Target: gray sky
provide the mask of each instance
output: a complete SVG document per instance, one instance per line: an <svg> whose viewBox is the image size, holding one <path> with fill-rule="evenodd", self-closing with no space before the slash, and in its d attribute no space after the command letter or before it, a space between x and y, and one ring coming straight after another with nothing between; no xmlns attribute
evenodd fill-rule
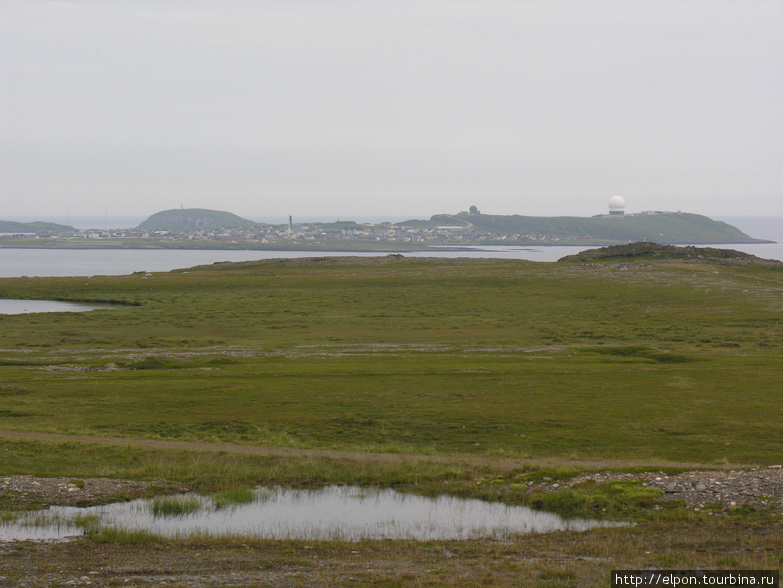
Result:
<svg viewBox="0 0 783 588"><path fill-rule="evenodd" d="M623 195L629 211L677 209L711 215L783 215L783 3L778 0L476 0L472 1L158 0L0 0L0 217L79 215L146 215L176 206L214 208L258 218L286 215L348 218L372 215L428 217L438 212L458 212L473 204L489 214L590 215L605 212L609 196Z"/></svg>

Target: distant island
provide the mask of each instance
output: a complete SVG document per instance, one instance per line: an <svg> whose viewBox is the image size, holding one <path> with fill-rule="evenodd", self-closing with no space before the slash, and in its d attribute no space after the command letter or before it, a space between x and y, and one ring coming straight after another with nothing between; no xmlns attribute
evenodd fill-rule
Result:
<svg viewBox="0 0 783 588"><path fill-rule="evenodd" d="M388 251L425 250L431 247L466 247L482 245L571 245L600 246L639 242L712 245L719 244L767 243L771 241L753 238L732 225L693 213L654 211L625 215L623 199L615 196L610 202L609 213L588 217L543 217L481 214L475 206L456 214L437 214L426 220L413 219L396 223L360 224L352 221L274 224L254 222L226 211L182 208L157 212L133 229L99 229L79 230L52 223L16 223L0 221L0 247L42 247L234 249Z"/></svg>

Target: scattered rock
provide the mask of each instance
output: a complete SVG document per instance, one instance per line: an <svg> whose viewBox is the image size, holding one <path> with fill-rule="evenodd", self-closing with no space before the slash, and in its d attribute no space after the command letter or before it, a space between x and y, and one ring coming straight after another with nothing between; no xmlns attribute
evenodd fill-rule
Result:
<svg viewBox="0 0 783 588"><path fill-rule="evenodd" d="M777 508L783 511L783 468L773 468L725 471L690 471L674 476L670 476L662 472L650 472L639 474L623 474L615 472L597 472L580 475L565 482L559 480L559 487L569 487L583 482L606 483L619 480L638 480L646 486L659 488L664 492L662 500L681 500L694 507L704 508L704 504L719 504L725 507L741 505L750 505L756 508ZM545 483L531 486L534 491L553 492L559 490L554 484Z"/></svg>
<svg viewBox="0 0 783 588"><path fill-rule="evenodd" d="M673 476L659 476L647 474L648 485L660 488L665 492L664 499L685 500L689 505L704 504L720 504L724 506L751 505L755 507L765 507L774 506L783 511L783 470L776 468L721 471L692 471Z"/></svg>
<svg viewBox="0 0 783 588"><path fill-rule="evenodd" d="M10 476L3 479L0 489L0 504L5 503L10 504L12 508L24 507L24 505L45 506L99 503L139 497L149 492L152 488L159 489L162 493L186 491L186 488L165 483L160 481L152 482L99 478L87 478L76 483L70 478L48 478L29 476Z"/></svg>

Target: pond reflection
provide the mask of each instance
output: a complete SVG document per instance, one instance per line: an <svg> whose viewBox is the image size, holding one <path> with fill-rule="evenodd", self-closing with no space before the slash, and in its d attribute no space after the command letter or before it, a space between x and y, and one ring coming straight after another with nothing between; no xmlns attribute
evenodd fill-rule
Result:
<svg viewBox="0 0 783 588"><path fill-rule="evenodd" d="M541 533L563 530L580 530L618 524L581 519L566 520L555 514L537 511L524 507L444 496L430 498L384 489L330 486L317 490L295 490L277 487L255 489L253 500L230 505L219 504L211 497L192 494L168 497L165 509L153 500L141 500L87 508L57 507L36 513L35 528L48 535L42 538L53 539L44 521L47 517L60 525L59 538L81 534L82 530L68 523L78 518L95 520L101 527L133 531L140 530L170 538L236 535L273 539L328 540L357 541L367 539L454 540L481 538L503 538L518 534ZM0 540L20 540L22 531L30 535L31 527L22 514L18 520L0 525Z"/></svg>

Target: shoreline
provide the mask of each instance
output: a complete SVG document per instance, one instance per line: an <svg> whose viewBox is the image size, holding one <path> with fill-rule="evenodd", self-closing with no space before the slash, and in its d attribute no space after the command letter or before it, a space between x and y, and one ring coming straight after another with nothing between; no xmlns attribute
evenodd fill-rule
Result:
<svg viewBox="0 0 783 588"><path fill-rule="evenodd" d="M452 244L421 246L341 247L336 244L317 243L304 246L271 246L247 244L233 244L225 246L218 244L208 244L196 246L173 243L169 245L158 242L150 245L115 243L104 243L100 244L80 242L64 243L62 241L41 243L8 243L0 241L0 249L74 250L148 250L165 251L170 250L191 251L278 251L282 252L303 251L323 252L390 253L456 251L485 251L484 247L503 247L523 249L529 249L541 247L579 247L592 248L627 244L628 242L603 241L599 242L562 242L558 243L540 242L517 244L498 242L460 245ZM777 241L757 239L751 241L723 242L700 242L666 243L661 244L685 247L690 246L725 248L735 245L750 245L777 244Z"/></svg>

